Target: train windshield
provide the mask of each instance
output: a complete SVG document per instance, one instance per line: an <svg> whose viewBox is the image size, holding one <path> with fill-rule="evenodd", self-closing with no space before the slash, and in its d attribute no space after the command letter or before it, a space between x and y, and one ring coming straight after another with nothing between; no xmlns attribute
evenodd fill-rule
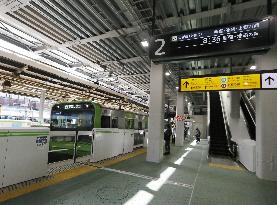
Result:
<svg viewBox="0 0 277 205"><path fill-rule="evenodd" d="M95 113L94 106L91 104L87 103L73 103L71 104L62 104L54 105L51 112L51 130L54 131L72 131L76 130L83 131L88 131L93 129L94 127L94 117Z"/></svg>

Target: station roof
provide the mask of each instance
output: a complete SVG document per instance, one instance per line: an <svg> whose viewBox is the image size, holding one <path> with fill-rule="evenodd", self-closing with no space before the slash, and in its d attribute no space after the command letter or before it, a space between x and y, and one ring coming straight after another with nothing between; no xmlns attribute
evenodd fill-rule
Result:
<svg viewBox="0 0 277 205"><path fill-rule="evenodd" d="M122 106L131 110L146 111L149 97L150 75L150 61L147 48L141 47L141 41L149 39L152 33L152 1L146 0L69 0L65 1L49 0L2 0L0 4L0 57L0 75L2 80L10 80L13 86L5 91L38 96L42 89L47 90L47 98L56 100L89 98L112 107ZM266 15L266 0L157 0L156 17L156 23L154 29L154 35L177 31L188 30L252 18L258 18ZM251 56L240 56L231 58L226 57L184 62L176 64L165 65L167 71L172 74L166 77L167 93L169 98L174 99L179 75L197 75L221 72L230 72L230 66L232 70L241 71L248 69L252 62ZM196 93L189 96L197 105L203 103L204 97ZM276 8L277 0L273 0L273 13L277 13Z"/></svg>

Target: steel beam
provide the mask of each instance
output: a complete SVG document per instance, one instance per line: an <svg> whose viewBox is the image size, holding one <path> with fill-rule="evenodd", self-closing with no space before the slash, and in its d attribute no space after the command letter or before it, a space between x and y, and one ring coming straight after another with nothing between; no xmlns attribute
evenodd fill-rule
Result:
<svg viewBox="0 0 277 205"><path fill-rule="evenodd" d="M138 26L134 26L134 27L118 29L109 31L103 34L98 35L83 39L78 39L73 41L69 41L62 44L60 44L57 46L42 47L37 49L36 52L41 52L47 50L51 50L55 49L66 48L78 45L85 44L90 42L94 42L110 38L115 38L126 35L139 32L141 30Z"/></svg>
<svg viewBox="0 0 277 205"><path fill-rule="evenodd" d="M266 6L267 2L268 1L262 0L252 0L254 1L250 1L233 5L227 4L226 6L219 8L206 11L199 12L192 14L178 17L176 16L167 18L161 21L167 25L170 23L178 21L179 23L184 22L192 20L210 17L223 14L227 14L231 12L235 12L262 6ZM277 1L277 0L272 0L272 3L276 3Z"/></svg>
<svg viewBox="0 0 277 205"><path fill-rule="evenodd" d="M141 56L143 57L138 56L136 57L129 58L125 59L122 59L114 61L108 61L102 62L99 64L104 65L108 65L112 64L125 63L136 62L145 60L142 58L147 56Z"/></svg>

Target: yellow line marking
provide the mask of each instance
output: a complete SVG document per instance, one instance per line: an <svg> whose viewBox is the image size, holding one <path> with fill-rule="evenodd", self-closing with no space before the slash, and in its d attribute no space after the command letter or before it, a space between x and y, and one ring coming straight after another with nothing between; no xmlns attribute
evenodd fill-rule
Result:
<svg viewBox="0 0 277 205"><path fill-rule="evenodd" d="M233 165L232 167L232 165L228 165L213 163L209 163L209 167L219 168L229 170L240 171L244 171L244 169L237 165Z"/></svg>
<svg viewBox="0 0 277 205"><path fill-rule="evenodd" d="M43 181L37 183L31 184L29 186L17 188L16 190L11 191L1 194L0 192L0 202L3 202L20 196L37 190L51 186L76 177L96 170L99 168L92 166L85 165L80 167L69 170L59 173L53 175L51 179L46 179ZM93 163L94 165L104 167L108 167L112 165L126 160L142 154L146 153L146 149L138 149L131 153L126 154L118 157L119 158L105 160L101 163Z"/></svg>

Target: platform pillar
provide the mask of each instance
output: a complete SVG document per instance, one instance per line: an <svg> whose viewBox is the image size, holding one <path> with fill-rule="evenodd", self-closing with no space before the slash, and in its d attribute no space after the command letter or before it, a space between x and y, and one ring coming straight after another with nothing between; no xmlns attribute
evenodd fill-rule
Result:
<svg viewBox="0 0 277 205"><path fill-rule="evenodd" d="M276 124L277 120L277 111L276 107L277 103L277 90L261 90L256 92L256 148L256 174L259 178L268 180L272 180L277 181L277 128ZM265 55L256 57L256 63L257 67L261 70L269 70L276 69L277 61L276 57L277 55L277 47L276 45Z"/></svg>
<svg viewBox="0 0 277 205"><path fill-rule="evenodd" d="M176 119L176 134L175 145L178 146L183 146L184 144L184 121L177 121ZM184 116L184 93L180 92L178 92L177 95L177 100L176 115L179 116Z"/></svg>
<svg viewBox="0 0 277 205"><path fill-rule="evenodd" d="M237 119L240 118L240 91L230 91L230 112L231 110L230 114L231 118Z"/></svg>
<svg viewBox="0 0 277 205"><path fill-rule="evenodd" d="M39 118L38 120L39 124L43 124L44 122L43 114L44 108L45 96L46 92L47 91L43 90L42 89L40 98L39 111Z"/></svg>
<svg viewBox="0 0 277 205"><path fill-rule="evenodd" d="M146 160L150 162L154 162L159 163L163 158L163 152L164 130L164 75L164 69L163 65L159 64L157 65L151 62L150 79L150 93L149 116L149 131L147 151L147 155Z"/></svg>

